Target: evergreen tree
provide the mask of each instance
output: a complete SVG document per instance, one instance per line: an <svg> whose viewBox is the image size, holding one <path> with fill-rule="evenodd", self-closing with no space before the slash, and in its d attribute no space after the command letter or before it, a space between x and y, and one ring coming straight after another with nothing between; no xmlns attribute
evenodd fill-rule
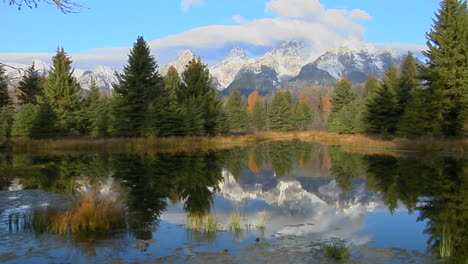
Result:
<svg viewBox="0 0 468 264"><path fill-rule="evenodd" d="M331 99L332 106L331 113L331 117L336 113L337 113L346 105L353 101L356 97L356 96L351 90L352 83L351 82L348 78L344 76L337 84L333 95Z"/></svg>
<svg viewBox="0 0 468 264"><path fill-rule="evenodd" d="M171 66L168 71L165 77L164 82L164 89L162 95L163 100L161 100L160 110L161 114L158 119L155 125L158 129L158 136L180 136L184 135L183 125L181 126L184 122L183 110L179 102L178 96L181 85L181 80L178 72L175 67Z"/></svg>
<svg viewBox="0 0 468 264"><path fill-rule="evenodd" d="M37 71L36 72L34 61L30 67L29 67L19 83L18 89L22 92L19 97L20 104L22 105L30 103L36 103L36 96L40 94L42 89L41 86L41 77Z"/></svg>
<svg viewBox="0 0 468 264"><path fill-rule="evenodd" d="M427 101L428 107L427 111L431 113L432 129L432 134L448 137L459 137L463 135L463 127L467 115L466 108L468 93L468 19L467 2L463 0L443 0L440 4L440 9L439 9L430 32L426 34L428 50L422 53L427 57L427 66L423 70L423 78L427 87Z"/></svg>
<svg viewBox="0 0 468 264"><path fill-rule="evenodd" d="M104 137L109 136L110 114L110 100L107 98L101 98L97 106L92 108L95 112L94 113L94 117L92 121L91 135L97 137Z"/></svg>
<svg viewBox="0 0 468 264"><path fill-rule="evenodd" d="M351 91L352 83L347 77L343 76L343 78L336 84L336 88L331 98L331 110L330 115L328 120L327 129L333 132L341 132L341 127L350 125L348 124L338 124L344 120L341 118L338 119L338 116L342 109L347 106L356 99L356 95Z"/></svg>
<svg viewBox="0 0 468 264"><path fill-rule="evenodd" d="M97 115L98 109L100 105L100 92L94 80L93 80L91 84L89 92L83 101L83 105L81 117L81 131L85 134L92 134L92 131L95 130L95 126Z"/></svg>
<svg viewBox="0 0 468 264"><path fill-rule="evenodd" d="M73 74L73 70L71 66L72 61L63 48L60 48L52 59L53 65L44 84L44 95L53 112L55 112L57 116L57 125L60 130L67 135L76 135L80 133L81 109L81 97L82 95L81 88Z"/></svg>
<svg viewBox="0 0 468 264"><path fill-rule="evenodd" d="M50 103L48 101L46 97L43 102L40 103L37 115L37 117L35 118L31 128L30 137L35 139L39 139L52 138L57 136L57 131L59 128L55 125L59 124L57 121L58 118Z"/></svg>
<svg viewBox="0 0 468 264"><path fill-rule="evenodd" d="M396 94L398 102L400 115L403 113L411 97L412 92L419 86L419 78L420 78L416 64L416 60L410 51L402 63L401 68L401 75L400 80L399 87Z"/></svg>
<svg viewBox="0 0 468 264"><path fill-rule="evenodd" d="M262 100L257 100L253 108L253 110L251 118L251 124L253 128L257 131L262 131L266 129L266 122L267 116L265 104L267 103Z"/></svg>
<svg viewBox="0 0 468 264"><path fill-rule="evenodd" d="M273 130L288 131L292 129L292 97L289 91L285 92L281 91L276 92L271 105L270 110L268 114L269 120L269 129Z"/></svg>
<svg viewBox="0 0 468 264"><path fill-rule="evenodd" d="M364 99L368 100L368 99L373 97L379 88L380 87L380 83L376 76L372 74L370 75L369 75L366 81L365 86L364 95Z"/></svg>
<svg viewBox="0 0 468 264"><path fill-rule="evenodd" d="M183 105L186 116L188 120L187 124L191 124L196 126L190 128L191 132L189 133L196 135L212 135L216 134L217 121L221 112L221 103L216 90L214 89L212 79L208 69L207 65L203 64L200 58L198 59L193 58L188 64L182 74L183 83L179 93L179 102ZM202 123L204 128L200 131L193 130L201 125ZM196 119L201 118L201 120Z"/></svg>
<svg viewBox="0 0 468 264"><path fill-rule="evenodd" d="M298 130L303 131L307 130L311 124L313 120L313 113L311 108L306 98L302 97L295 104L292 118L293 124L294 129Z"/></svg>
<svg viewBox="0 0 468 264"><path fill-rule="evenodd" d="M145 115L149 114L156 117L152 111L148 111L151 103L154 109L158 109L160 103L159 98L162 88L163 80L158 71L158 66L153 56L150 55L150 49L143 37L139 37L131 50L128 59L128 64L125 66L122 74L117 74L117 82L114 86L115 94L119 99L114 101L113 111L115 123L112 124L112 134L116 136L124 136L129 137L142 135L144 131L144 126L148 119Z"/></svg>
<svg viewBox="0 0 468 264"><path fill-rule="evenodd" d="M344 107L329 121L328 128L331 132L347 134L354 134L364 132L365 128L364 120L365 105L363 100L356 99Z"/></svg>
<svg viewBox="0 0 468 264"><path fill-rule="evenodd" d="M2 139L6 139L10 138L13 122L13 108L8 105L1 107L0 110L0 140Z"/></svg>
<svg viewBox="0 0 468 264"><path fill-rule="evenodd" d="M0 108L4 108L3 107L8 105L11 103L10 98L8 92L8 82L5 70L4 71L3 65L0 64Z"/></svg>
<svg viewBox="0 0 468 264"><path fill-rule="evenodd" d="M386 134L390 133L391 134L396 131L398 120L398 104L395 92L398 87L399 82L398 71L392 64L387 70L383 78L383 84L377 92L366 104L367 110L364 118L368 132Z"/></svg>
<svg viewBox="0 0 468 264"><path fill-rule="evenodd" d="M31 135L33 125L38 115L40 106L36 104L29 103L22 106L21 110L14 116L14 122L12 128L12 137L30 137Z"/></svg>
<svg viewBox="0 0 468 264"><path fill-rule="evenodd" d="M403 136L412 137L421 136L431 131L430 113L427 112L426 107L425 98L426 92L420 87L416 87L411 93L410 99L405 109L403 114L400 118L398 125L398 131L399 135Z"/></svg>
<svg viewBox="0 0 468 264"><path fill-rule="evenodd" d="M234 131L240 130L245 128L246 124L247 114L245 103L242 99L241 95L238 89L236 87L232 92L227 101L226 110L228 118L229 125L231 130Z"/></svg>

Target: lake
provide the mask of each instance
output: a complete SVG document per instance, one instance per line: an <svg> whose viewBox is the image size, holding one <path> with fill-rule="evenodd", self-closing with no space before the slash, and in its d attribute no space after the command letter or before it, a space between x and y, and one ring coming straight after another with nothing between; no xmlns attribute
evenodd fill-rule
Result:
<svg viewBox="0 0 468 264"><path fill-rule="evenodd" d="M333 147L297 141L284 141L223 150L191 153L151 154L127 153L70 153L37 155L0 153L0 263L327 263L468 263L468 189L467 158L462 155L408 152L391 152ZM324 256L323 249L332 245L346 246L351 252L350 259L339 262Z"/></svg>

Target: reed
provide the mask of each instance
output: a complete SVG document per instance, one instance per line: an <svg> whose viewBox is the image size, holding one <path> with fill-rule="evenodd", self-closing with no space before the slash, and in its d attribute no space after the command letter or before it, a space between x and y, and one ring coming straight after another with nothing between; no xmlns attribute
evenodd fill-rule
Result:
<svg viewBox="0 0 468 264"><path fill-rule="evenodd" d="M229 230L237 232L239 232L243 230L242 226L242 222L241 217L239 212L234 212L236 213L231 214L229 222Z"/></svg>
<svg viewBox="0 0 468 264"><path fill-rule="evenodd" d="M452 236L450 232L447 227L446 223L443 224L441 236L439 242L439 253L442 258L444 258L451 257L454 245L453 243Z"/></svg>
<svg viewBox="0 0 468 264"><path fill-rule="evenodd" d="M207 233L216 233L218 230L218 222L217 218L214 215L208 214L204 216L203 221L204 232Z"/></svg>
<svg viewBox="0 0 468 264"><path fill-rule="evenodd" d="M187 220L185 226L187 230L196 232L200 232L202 231L206 233L215 233L219 230L218 227L218 221L217 217L212 214L192 214L187 216Z"/></svg>
<svg viewBox="0 0 468 264"><path fill-rule="evenodd" d="M258 218L257 227L258 229L263 230L266 228L266 211L260 211L257 216Z"/></svg>

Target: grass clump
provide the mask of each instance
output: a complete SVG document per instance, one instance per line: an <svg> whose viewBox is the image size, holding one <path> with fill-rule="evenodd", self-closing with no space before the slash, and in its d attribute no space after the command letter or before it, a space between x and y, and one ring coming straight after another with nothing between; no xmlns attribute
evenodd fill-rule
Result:
<svg viewBox="0 0 468 264"><path fill-rule="evenodd" d="M235 212L237 213L233 213L230 217L229 224L229 229L233 231L238 232L243 230L242 226L242 222L241 217L239 212Z"/></svg>
<svg viewBox="0 0 468 264"><path fill-rule="evenodd" d="M351 247L350 247L343 243L339 243L335 242L336 243L331 243L326 245L322 245L321 250L325 257L337 260L345 260L349 258L351 254Z"/></svg>
<svg viewBox="0 0 468 264"><path fill-rule="evenodd" d="M264 230L266 227L266 211L262 211L258 212L258 219L257 228L261 230Z"/></svg>
<svg viewBox="0 0 468 264"><path fill-rule="evenodd" d="M189 215L187 216L186 227L187 230L198 232L202 231L206 233L214 233L218 231L218 218L211 214L192 214L194 215Z"/></svg>

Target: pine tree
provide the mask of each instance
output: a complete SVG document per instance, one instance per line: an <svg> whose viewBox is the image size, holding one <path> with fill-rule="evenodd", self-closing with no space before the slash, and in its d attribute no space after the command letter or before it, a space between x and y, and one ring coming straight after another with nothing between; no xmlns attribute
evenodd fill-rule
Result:
<svg viewBox="0 0 468 264"><path fill-rule="evenodd" d="M30 137L36 139L53 138L57 136L57 130L59 129L57 126L58 122L57 121L58 118L50 103L48 101L46 97L40 104L38 110L37 117L35 118L31 128Z"/></svg>
<svg viewBox="0 0 468 264"><path fill-rule="evenodd" d="M413 137L421 136L430 132L431 132L431 125L430 114L431 113L427 112L427 108L425 101L426 91L420 87L416 87L411 93L410 99L405 110L398 123L398 134L402 136Z"/></svg>
<svg viewBox="0 0 468 264"><path fill-rule="evenodd" d="M0 110L0 140L10 138L13 122L13 108L8 105L1 107Z"/></svg>
<svg viewBox="0 0 468 264"><path fill-rule="evenodd" d="M238 89L236 87L232 92L227 101L226 110L228 118L229 125L231 130L234 131L240 130L245 128L247 119L247 113L246 109L245 104Z"/></svg>
<svg viewBox="0 0 468 264"><path fill-rule="evenodd" d="M269 122L269 129L273 130L288 131L292 129L292 97L289 91L284 92L279 90L275 95L271 104L270 110L268 114Z"/></svg>
<svg viewBox="0 0 468 264"><path fill-rule="evenodd" d="M22 106L21 110L14 116L14 120L12 128L12 137L30 137L31 135L33 125L38 115L40 106L36 104L29 103Z"/></svg>
<svg viewBox="0 0 468 264"><path fill-rule="evenodd" d="M3 65L0 64L0 108L2 108L5 106L9 105L11 102L8 92L8 82L5 70L4 71Z"/></svg>
<svg viewBox="0 0 468 264"><path fill-rule="evenodd" d="M164 89L161 96L162 100L161 99L160 110L161 114L158 118L157 122L155 125L158 129L158 136L184 136L184 131L182 126L181 126L184 122L183 110L179 102L178 96L181 85L181 80L178 72L175 67L171 66L168 71L165 77L164 82Z"/></svg>
<svg viewBox="0 0 468 264"><path fill-rule="evenodd" d="M365 111L365 105L363 100L356 99L344 107L336 114L334 118L329 121L328 128L331 132L347 134L353 134L360 133L365 131L365 125L363 120Z"/></svg>
<svg viewBox="0 0 468 264"><path fill-rule="evenodd" d="M341 110L352 102L356 99L356 95L351 91L352 83L347 77L343 76L343 78L336 84L336 88L331 98L331 110L330 115L328 120L327 129L331 131L338 132L340 131L340 129L336 129L337 125L341 126L342 125L346 126L346 124L340 124L336 123L339 122L337 118L338 114Z"/></svg>
<svg viewBox="0 0 468 264"><path fill-rule="evenodd" d="M331 99L332 107L331 112L331 116L332 116L336 113L337 113L345 106L351 102L356 98L356 96L351 90L351 88L352 84L350 80L345 77L343 77L337 84L333 95Z"/></svg>
<svg viewBox="0 0 468 264"><path fill-rule="evenodd" d="M364 117L368 132L385 134L393 134L396 130L398 119L398 104L395 92L398 87L399 82L398 71L392 64L387 70L383 78L383 84L377 92L366 104L367 111Z"/></svg>
<svg viewBox="0 0 468 264"><path fill-rule="evenodd" d="M379 88L380 87L380 83L376 76L372 74L370 75L369 75L366 81L365 86L364 95L364 99L368 100L368 99L373 97Z"/></svg>
<svg viewBox="0 0 468 264"><path fill-rule="evenodd" d="M22 92L19 97L20 104L23 105L30 103L36 103L36 96L40 94L42 89L41 86L41 77L37 71L35 70L35 66L34 61L30 67L29 67L19 83L18 89Z"/></svg>
<svg viewBox="0 0 468 264"><path fill-rule="evenodd" d="M262 131L266 129L266 122L267 116L265 104L267 104L262 100L257 100L257 101L254 106L251 118L251 126L257 131Z"/></svg>
<svg viewBox="0 0 468 264"><path fill-rule="evenodd" d="M296 103L294 107L293 116L292 118L293 124L294 129L298 130L303 131L307 130L310 126L313 120L313 114L312 110L308 101L305 97L301 97Z"/></svg>
<svg viewBox="0 0 468 264"><path fill-rule="evenodd" d="M80 127L83 134L92 134L92 131L95 130L94 123L95 125L97 116L96 114L100 105L100 92L94 80L93 80L91 84L89 92L83 101L82 113L80 114L81 118Z"/></svg>
<svg viewBox="0 0 468 264"><path fill-rule="evenodd" d="M415 58L411 52L408 52L408 54L405 58L401 65L401 75L400 80L399 87L396 94L399 106L400 113L403 113L411 97L412 92L418 87L420 83L419 78L420 78L417 67Z"/></svg>
<svg viewBox="0 0 468 264"><path fill-rule="evenodd" d="M72 61L63 48L60 48L52 59L53 65L44 84L44 95L48 103L57 116L58 128L67 135L77 135L80 131L80 124L81 118L80 114L81 106L81 97L82 95L81 88L73 74L73 70L71 66Z"/></svg>
<svg viewBox="0 0 468 264"><path fill-rule="evenodd" d="M158 71L158 66L154 57L150 55L150 48L142 37L138 37L128 57L128 64L125 66L122 74L117 74L117 82L114 86L115 94L119 99L114 101L113 112L114 116L113 120L117 122L112 124L112 131L113 135L131 137L143 135L144 130L144 126L148 119L145 115L149 114L148 109L151 103L155 109L159 109L159 96L163 87L163 80Z"/></svg>
<svg viewBox="0 0 468 264"><path fill-rule="evenodd" d="M463 135L463 126L466 121L467 113L466 109L468 93L468 19L467 2L463 0L442 0L439 9L430 32L426 34L428 50L422 53L427 57L427 67L424 67L422 76L425 81L427 92L428 107L427 111L431 113L432 129L432 134L448 137L459 137Z"/></svg>
<svg viewBox="0 0 468 264"><path fill-rule="evenodd" d="M92 120L92 124L91 135L97 137L104 137L109 136L110 114L110 108L111 104L109 99L107 98L101 98L98 105L99 106L91 108L95 111L94 113L94 117Z"/></svg>
<svg viewBox="0 0 468 264"><path fill-rule="evenodd" d="M190 120L186 123L196 125L190 129L192 134L198 134L215 135L216 133L217 121L221 112L221 102L215 89L214 90L212 79L207 65L203 64L200 58L197 59L193 58L188 64L182 74L183 83L179 93L179 100L184 109L187 118ZM203 123L203 127L202 131L195 131L194 129ZM201 118L201 120L196 119Z"/></svg>

